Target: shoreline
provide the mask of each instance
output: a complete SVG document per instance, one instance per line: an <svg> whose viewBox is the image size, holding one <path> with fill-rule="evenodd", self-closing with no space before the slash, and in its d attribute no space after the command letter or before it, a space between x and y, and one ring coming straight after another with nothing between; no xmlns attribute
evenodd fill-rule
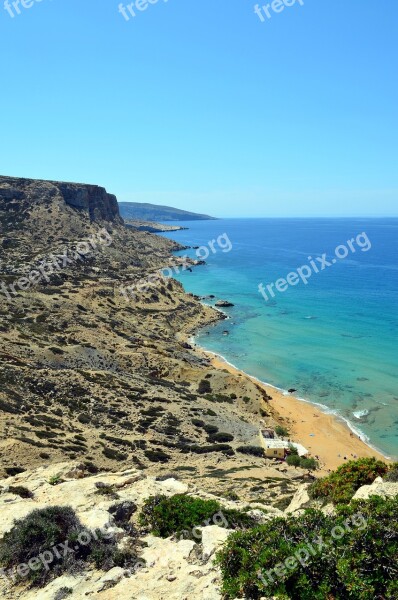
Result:
<svg viewBox="0 0 398 600"><path fill-rule="evenodd" d="M348 461L357 458L374 457L385 462L391 462L391 457L386 456L378 449L371 446L369 442L363 439L364 434L360 435L348 421L336 414L326 412L327 408L304 399L299 398L287 392L250 375L229 362L223 356L208 350L198 345L192 335L191 342L195 344L195 351L209 359L214 368L227 370L232 374L249 379L262 388L273 399L268 401L269 406L272 410L274 419L280 422L289 429L292 441L300 443L309 450L309 454L312 458L317 456L320 467L317 473L321 475L326 475Z"/></svg>

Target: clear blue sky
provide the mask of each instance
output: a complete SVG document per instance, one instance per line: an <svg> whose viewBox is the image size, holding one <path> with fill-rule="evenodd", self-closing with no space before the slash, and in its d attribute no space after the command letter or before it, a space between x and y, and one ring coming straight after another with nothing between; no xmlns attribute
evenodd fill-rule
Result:
<svg viewBox="0 0 398 600"><path fill-rule="evenodd" d="M317 216L398 215L398 4L397 0L305 0L263 21L253 11L254 0L160 0L127 21L118 11L119 0L32 0L32 7L11 18L0 0L1 88L0 99L0 174L103 184L121 200L162 203L219 216Z"/></svg>

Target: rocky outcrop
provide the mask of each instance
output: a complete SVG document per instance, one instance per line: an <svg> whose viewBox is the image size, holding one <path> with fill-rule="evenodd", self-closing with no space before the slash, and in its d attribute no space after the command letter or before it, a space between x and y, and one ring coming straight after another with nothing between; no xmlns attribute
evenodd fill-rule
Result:
<svg viewBox="0 0 398 600"><path fill-rule="evenodd" d="M383 482L383 478L379 477L370 485L365 485L358 489L354 496L354 500L366 500L373 496L379 496L383 498L392 498L398 496L398 483Z"/></svg>
<svg viewBox="0 0 398 600"><path fill-rule="evenodd" d="M308 493L308 489L310 486L310 484L302 484L292 499L290 504L286 510L286 513L290 514L295 513L309 507L311 503L311 500Z"/></svg>
<svg viewBox="0 0 398 600"><path fill-rule="evenodd" d="M65 597L71 600L82 600L93 595L100 600L189 600L193 598L200 600L222 600L219 590L220 573L214 564L215 554L232 531L215 525L199 527L202 535L200 544L190 540L165 539L143 534L141 551L136 569L128 570L119 567L113 568L108 572L92 570L74 574L65 574L52 581L44 588L37 590L22 586L12 586L4 577L0 577L0 597L10 600L52 600ZM186 484L171 478L164 481L158 481L135 469L87 476L79 463L62 463L15 476L1 482L0 497L0 508L2 514L0 536L11 529L15 519L23 518L35 509L52 506L71 506L87 530L105 529L117 538L119 549L129 546L130 529L120 527L115 514L114 505L133 507L138 510L149 496L159 494L171 496L177 493L193 492ZM24 500L10 491L21 485L32 493L33 498ZM116 492L119 498L115 500L107 494L100 494L99 483ZM52 485L56 476L61 483ZM68 595L62 596L63 590L68 590ZM131 515L130 508L126 514Z"/></svg>
<svg viewBox="0 0 398 600"><path fill-rule="evenodd" d="M215 306L221 308L234 307L234 304L229 301L225 300L220 300L215 303Z"/></svg>
<svg viewBox="0 0 398 600"><path fill-rule="evenodd" d="M6 177L0 176L0 203L6 204L5 208L13 212L31 208L33 204L42 203L47 204L57 197L62 198L66 205L87 213L91 221L123 222L119 212L116 196L107 193L105 188L94 185L74 183L37 180L21 178Z"/></svg>

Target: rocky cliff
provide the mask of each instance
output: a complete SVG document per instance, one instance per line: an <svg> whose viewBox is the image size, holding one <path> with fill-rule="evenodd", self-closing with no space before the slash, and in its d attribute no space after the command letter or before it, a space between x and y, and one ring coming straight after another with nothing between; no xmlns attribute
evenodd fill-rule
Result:
<svg viewBox="0 0 398 600"><path fill-rule="evenodd" d="M10 213L23 213L32 209L35 205L42 204L47 205L57 198L68 206L72 207L88 215L91 221L122 222L116 197L106 192L105 188L95 185L16 178L0 176L0 210L6 211Z"/></svg>

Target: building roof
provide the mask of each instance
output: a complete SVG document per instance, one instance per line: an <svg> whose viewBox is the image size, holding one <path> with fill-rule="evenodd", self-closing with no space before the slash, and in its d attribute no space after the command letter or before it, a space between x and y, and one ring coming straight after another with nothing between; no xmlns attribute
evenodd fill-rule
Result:
<svg viewBox="0 0 398 600"><path fill-rule="evenodd" d="M296 448L300 457L308 454L308 450L300 444L277 439L270 439L264 438L264 442L267 448L272 449L287 449L287 451L291 445Z"/></svg>

